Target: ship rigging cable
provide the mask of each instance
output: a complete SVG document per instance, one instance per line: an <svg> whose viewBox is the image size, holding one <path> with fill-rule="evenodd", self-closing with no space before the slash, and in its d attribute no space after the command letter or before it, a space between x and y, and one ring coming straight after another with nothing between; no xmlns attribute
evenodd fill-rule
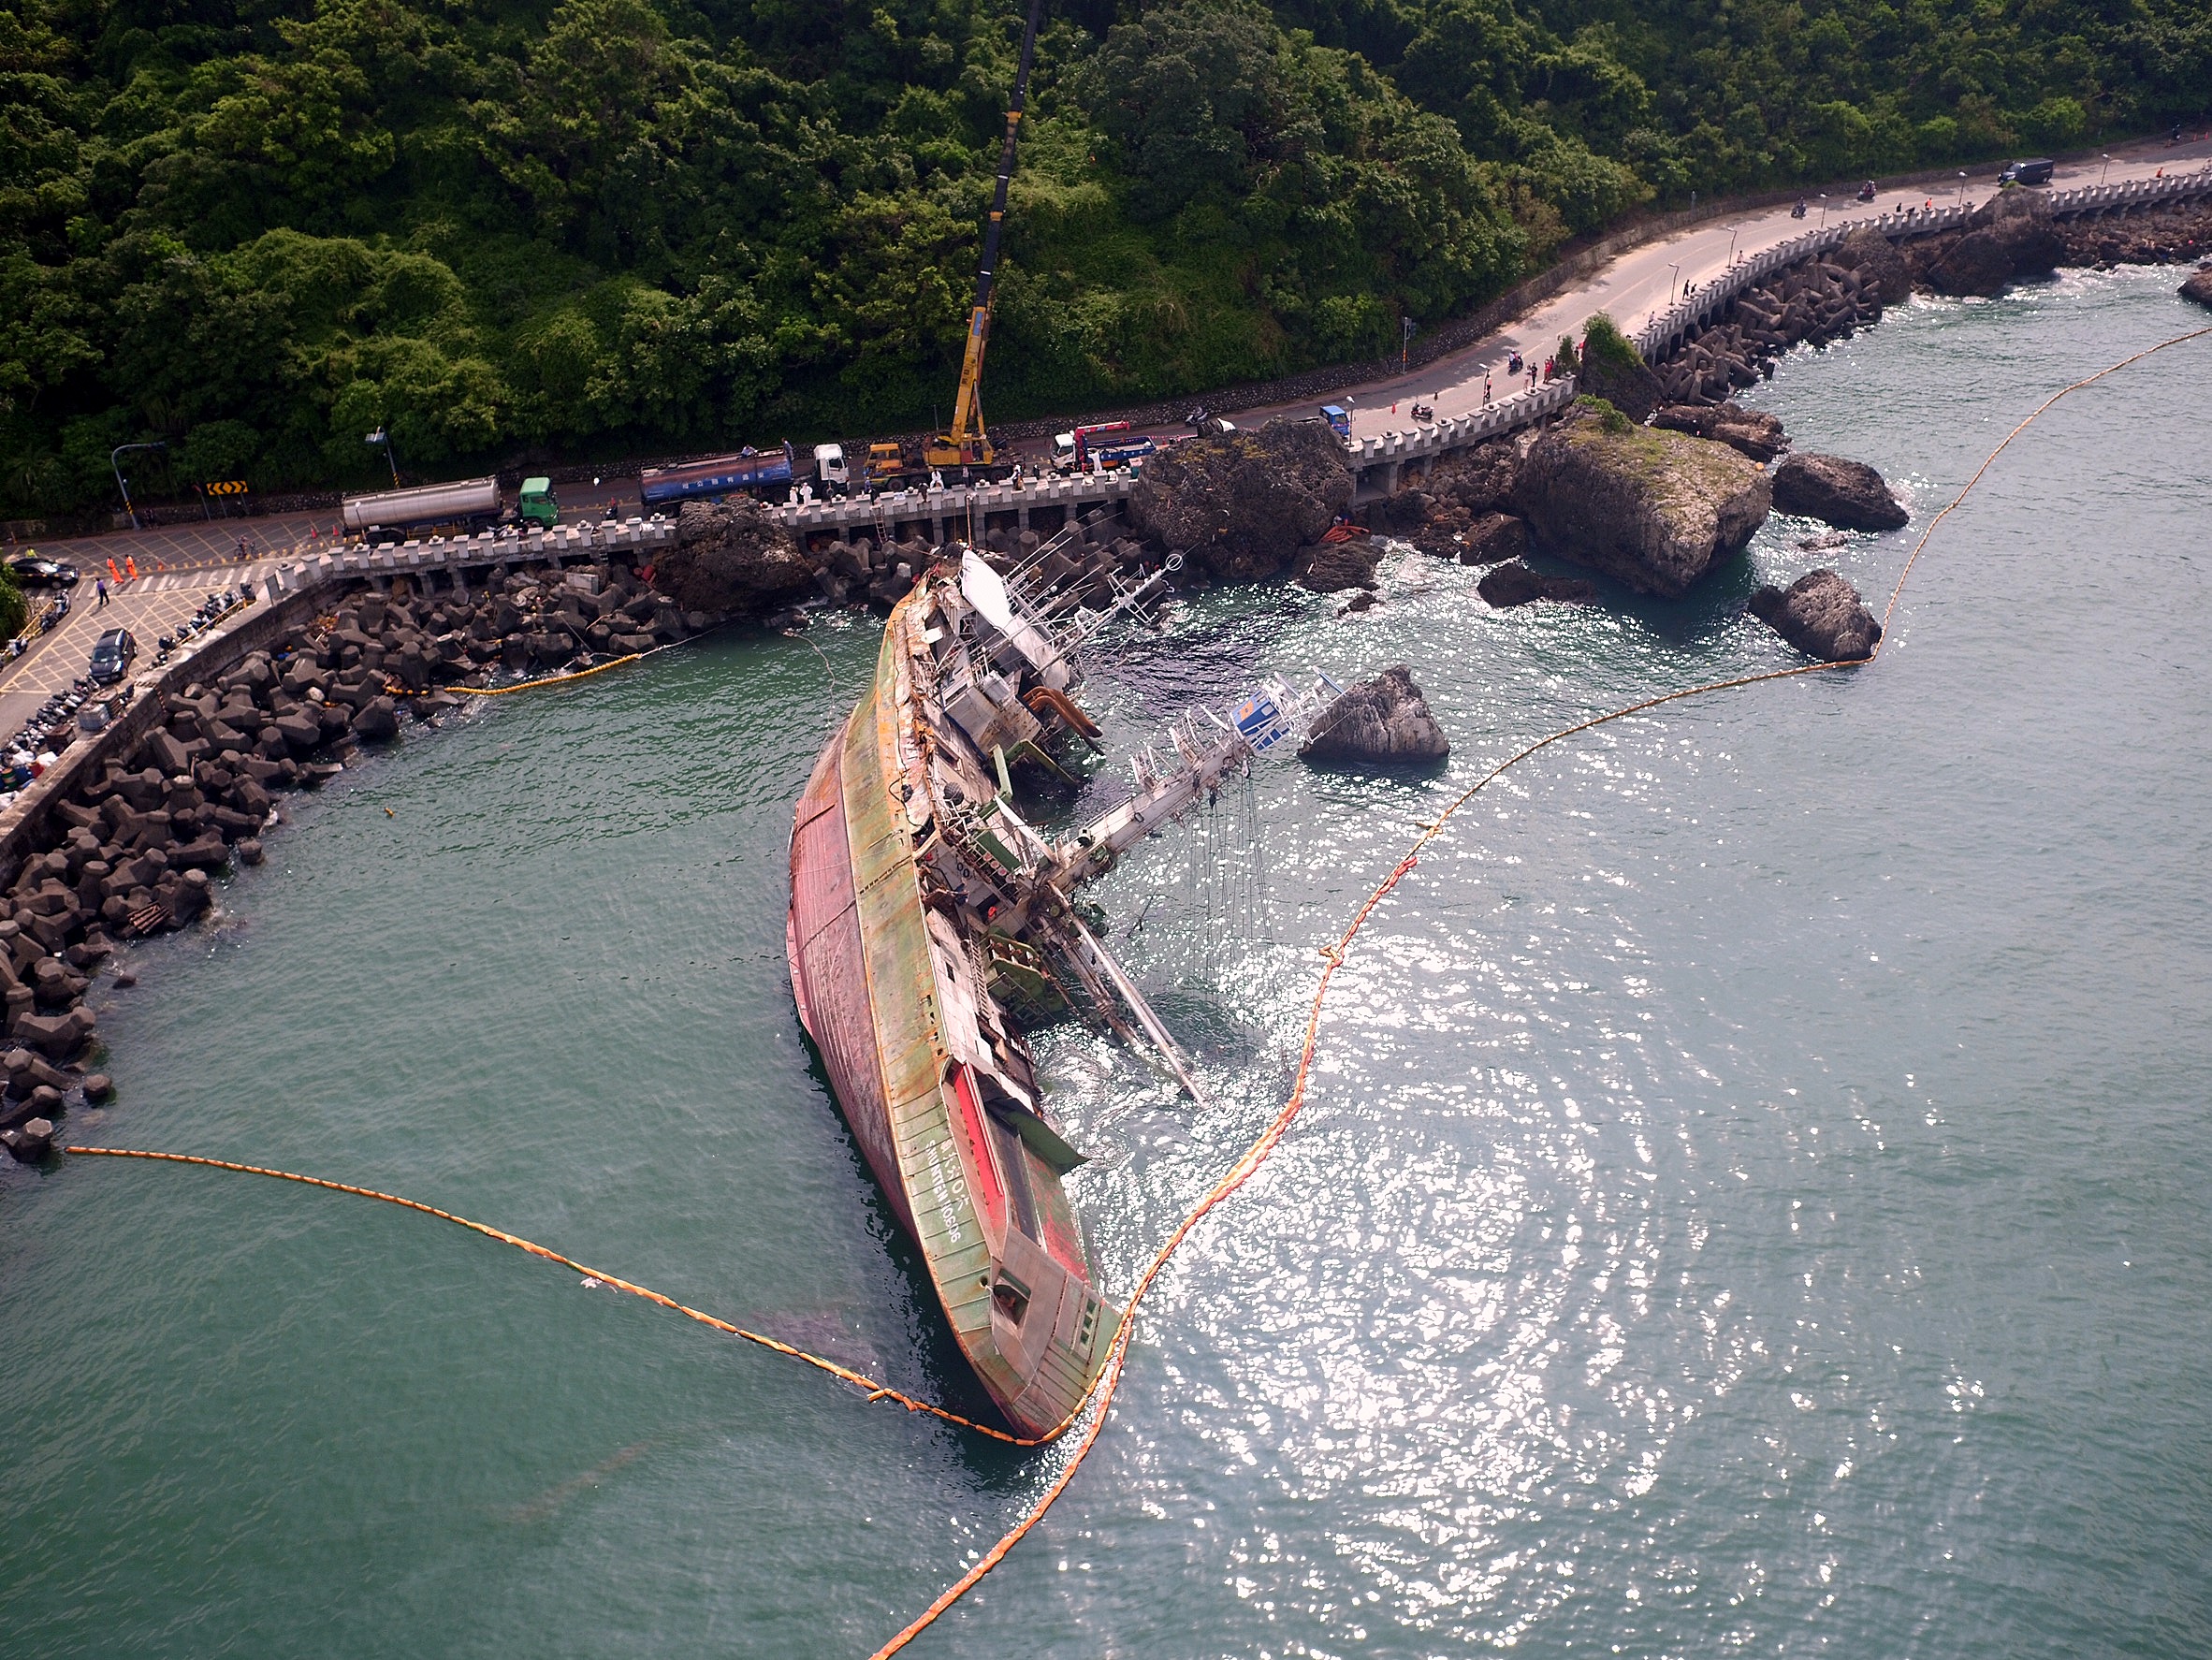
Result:
<svg viewBox="0 0 2212 1660"><path fill-rule="evenodd" d="M869 1657L883 1660L900 1652L1001 1563L1065 1492L1102 1432L1123 1375L1139 1306L1199 1222L1248 1181L1271 1155L1304 1106L1322 1010L1332 983L1370 918L1461 808L1506 771L1559 742L1612 722L1700 695L1872 663L1887 637L1892 616L1918 559L1938 528L1971 494L2009 444L2059 400L2164 349L2212 335L2210 326L2162 341L2054 393L2009 432L1922 533L1900 571L1883 615L1883 635L1867 657L1841 663L1813 663L1709 682L1646 699L1558 730L1525 746L1478 778L1421 829L1404 857L1371 893L1336 940L1318 949L1324 964L1311 1001L1292 1087L1285 1103L1239 1159L1190 1210L1139 1274L1103 1365L1086 1396L1055 1426L1038 1437L1018 1437L898 1391L829 1360L704 1313L649 1289L599 1272L528 1240L422 1202L364 1187L278 1170L191 1155L113 1147L68 1147L69 1154L146 1159L262 1175L388 1202L447 1221L571 1269L611 1288L636 1295L720 1331L808 1363L862 1390L870 1402L887 1400L1006 1443L1031 1448L1058 1440L1082 1420L1083 1429L1064 1464L1019 1521L921 1613Z"/></svg>

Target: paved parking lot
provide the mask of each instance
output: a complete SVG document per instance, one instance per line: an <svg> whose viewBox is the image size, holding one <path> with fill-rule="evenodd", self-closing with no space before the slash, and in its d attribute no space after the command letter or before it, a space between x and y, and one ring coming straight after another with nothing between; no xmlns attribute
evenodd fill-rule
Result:
<svg viewBox="0 0 2212 1660"><path fill-rule="evenodd" d="M179 569L145 576L116 592L105 608L97 604L94 579L88 575L71 595L72 612L54 631L39 637L24 656L0 666L0 742L12 738L48 697L68 687L86 672L92 648L101 632L117 627L129 629L139 641L138 671L150 667L156 639L193 613L213 589L258 579L265 571L257 564L240 564L234 559L218 568Z"/></svg>

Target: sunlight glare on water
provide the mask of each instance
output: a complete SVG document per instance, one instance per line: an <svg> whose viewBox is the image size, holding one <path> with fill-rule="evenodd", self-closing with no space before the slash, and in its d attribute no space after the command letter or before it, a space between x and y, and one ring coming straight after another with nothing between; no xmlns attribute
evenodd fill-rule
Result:
<svg viewBox="0 0 2212 1660"><path fill-rule="evenodd" d="M1929 547L1879 664L1678 705L1547 751L1475 799L1375 915L1324 1011L1311 1105L1259 1177L1199 1229L1145 1308L1112 1426L1053 1516L915 1654L1217 1656L1774 1653L1965 1656L2212 1653L2205 998L2212 986L2205 517L2212 437L2204 342L2070 399L2021 441ZM15 1414L0 1477L0 1627L11 1655L866 1653L995 1538L1064 1457L987 1447L489 1242L385 1206L215 1172L77 1160L0 1177L0 1382ZM971 1402L925 1289L837 1118L792 1015L780 933L788 815L818 748L872 663L875 624L842 618L795 640L729 636L562 692L487 706L298 801L267 866L230 882L221 927L148 947L102 1017L122 1099L69 1124L72 1138L230 1157L387 1188L465 1213L938 1397ZM1999 302L1919 302L1756 389L1802 447L1870 460L1912 498L1914 527L1811 554L1782 518L1690 600L1487 612L1468 571L1399 554L1368 617L1287 587L1197 595L1093 684L1116 753L1194 698L1224 705L1262 669L1353 677L1408 661L1455 745L1442 772L1369 777L1272 764L1094 890L1118 948L1199 1056L1216 1105L1195 1112L1138 1058L1076 1027L1039 1036L1058 1109L1096 1160L1070 1184L1116 1291L1281 1104L1324 942L1453 794L1522 742L1606 706L1794 659L1741 605L1754 584L1831 562L1881 606L1913 538L2009 428L2054 388L2193 324L2168 270L2075 275Z"/></svg>

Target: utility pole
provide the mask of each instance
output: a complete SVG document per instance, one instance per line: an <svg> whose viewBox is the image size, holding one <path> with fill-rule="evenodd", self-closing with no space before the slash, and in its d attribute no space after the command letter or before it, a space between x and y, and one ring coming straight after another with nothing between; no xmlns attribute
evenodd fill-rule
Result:
<svg viewBox="0 0 2212 1660"><path fill-rule="evenodd" d="M1401 370L1404 373L1408 369L1410 342L1415 330L1415 320L1409 315L1403 315L1402 320L1402 341Z"/></svg>
<svg viewBox="0 0 2212 1660"><path fill-rule="evenodd" d="M387 464L390 470L394 488L399 488L400 482L391 444L386 429L382 426L365 437L365 443L371 447L382 445L386 455Z"/></svg>
<svg viewBox="0 0 2212 1660"><path fill-rule="evenodd" d="M167 451L167 442L156 442L127 444L116 446L111 451L111 466L117 481L127 517L134 531L140 529L128 490L127 482L120 471L120 454L139 450Z"/></svg>

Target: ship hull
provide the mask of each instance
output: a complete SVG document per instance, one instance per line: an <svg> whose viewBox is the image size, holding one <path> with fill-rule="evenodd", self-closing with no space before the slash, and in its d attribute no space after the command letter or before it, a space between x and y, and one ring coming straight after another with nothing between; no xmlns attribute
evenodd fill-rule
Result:
<svg viewBox="0 0 2212 1660"><path fill-rule="evenodd" d="M904 808L902 781L915 764L915 689L904 610L893 613L872 686L821 754L793 818L787 944L795 1002L853 1135L900 1222L922 1254L946 1319L975 1375L1018 1433L1037 1435L1058 1426L1080 1403L1103 1362L1119 1313L1096 1291L1059 1180L988 1112L978 1078L948 1041L945 1021L962 1012L961 966L941 921L926 914L913 825Z"/></svg>

